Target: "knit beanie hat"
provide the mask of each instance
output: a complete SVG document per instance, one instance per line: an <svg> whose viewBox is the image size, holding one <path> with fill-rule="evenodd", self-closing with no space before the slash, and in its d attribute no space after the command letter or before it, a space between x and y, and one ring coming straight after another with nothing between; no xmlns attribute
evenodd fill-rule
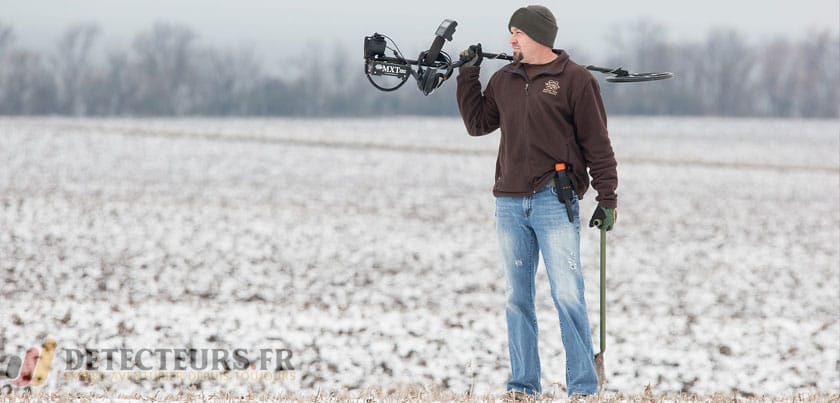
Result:
<svg viewBox="0 0 840 403"><path fill-rule="evenodd" d="M555 17L549 9L543 6L537 5L532 5L520 8L513 13L508 26L509 30L514 26L520 29L537 42L546 46L553 48L554 43L558 29Z"/></svg>

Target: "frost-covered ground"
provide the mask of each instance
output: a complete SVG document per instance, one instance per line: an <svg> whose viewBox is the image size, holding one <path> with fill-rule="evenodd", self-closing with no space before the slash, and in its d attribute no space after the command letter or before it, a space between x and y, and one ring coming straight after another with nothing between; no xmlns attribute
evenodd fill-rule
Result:
<svg viewBox="0 0 840 403"><path fill-rule="evenodd" d="M0 367L50 335L60 348L47 385L48 390L144 392L175 389L180 383L113 381L90 384L62 379L63 348L286 348L292 350L297 380L278 382L201 382L202 391L340 390L420 384L481 393L501 391L508 375L503 285L496 244L491 189L498 134L470 139L458 119L405 118L380 120L96 120L6 118L0 120ZM779 393L840 390L840 125L839 121L743 120L691 118L612 118L611 133L620 164L619 221L609 240L607 371L610 391L639 392L650 383L655 391ZM561 391L564 383L564 355L543 269L538 275L538 306L544 390ZM585 229L583 253L593 334L598 344L598 294L597 231ZM592 212L594 194L589 193L581 206L585 221Z"/></svg>

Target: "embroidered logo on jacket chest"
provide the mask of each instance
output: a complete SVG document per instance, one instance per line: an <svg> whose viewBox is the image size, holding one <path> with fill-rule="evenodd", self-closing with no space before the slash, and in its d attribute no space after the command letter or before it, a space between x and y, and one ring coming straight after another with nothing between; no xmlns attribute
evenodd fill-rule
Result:
<svg viewBox="0 0 840 403"><path fill-rule="evenodd" d="M559 87L559 82L554 80L548 80L545 85L545 87L542 92L557 96L558 93Z"/></svg>

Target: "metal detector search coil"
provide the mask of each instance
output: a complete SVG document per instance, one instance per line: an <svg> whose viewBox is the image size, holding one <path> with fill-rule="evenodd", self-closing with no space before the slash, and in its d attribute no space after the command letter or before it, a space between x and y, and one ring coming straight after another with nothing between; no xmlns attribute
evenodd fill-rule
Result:
<svg viewBox="0 0 840 403"><path fill-rule="evenodd" d="M373 86L382 91L393 91L401 87L411 76L417 81L418 89L425 95L430 95L446 81L450 78L455 68L460 67L463 61L452 61L451 56L442 50L445 41L451 41L457 25L456 21L447 19L442 22L436 31L434 41L428 50L420 52L416 60L406 59L399 48L392 39L383 34L375 33L364 38L365 75ZM609 68L587 65L586 69L611 75L605 81L616 83L639 82L668 79L674 76L672 72L630 73L622 67ZM481 53L484 59L499 59L513 61L513 57L503 53ZM394 54L391 58L385 54L388 50ZM388 46L389 41L393 47Z"/></svg>

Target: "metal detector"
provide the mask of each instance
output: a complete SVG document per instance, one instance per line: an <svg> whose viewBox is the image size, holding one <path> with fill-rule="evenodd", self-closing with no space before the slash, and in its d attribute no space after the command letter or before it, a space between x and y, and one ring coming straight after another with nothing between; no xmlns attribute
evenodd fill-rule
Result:
<svg viewBox="0 0 840 403"><path fill-rule="evenodd" d="M397 45L390 37L377 33L364 38L365 75L373 86L382 91L393 91L401 87L411 77L415 78L419 90L425 95L429 95L442 85L463 62L453 61L449 54L442 50L446 41L451 41L457 25L456 21L447 19L442 22L435 32L435 37L429 49L421 52L416 59L406 59ZM675 76L670 72L630 73L622 67L610 68L587 65L586 69L612 75L605 79L609 82L621 83L650 81L667 79ZM513 56L502 53L481 53L484 59L499 59L513 61ZM386 56L386 50L390 50L394 56Z"/></svg>

